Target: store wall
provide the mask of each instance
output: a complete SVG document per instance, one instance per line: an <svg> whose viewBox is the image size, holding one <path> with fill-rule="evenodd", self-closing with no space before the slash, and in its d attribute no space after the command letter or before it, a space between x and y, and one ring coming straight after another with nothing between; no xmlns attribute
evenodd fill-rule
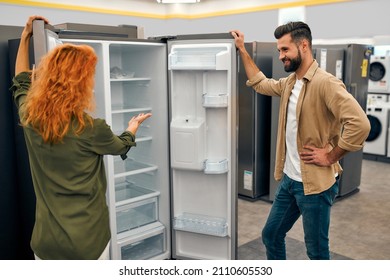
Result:
<svg viewBox="0 0 390 280"><path fill-rule="evenodd" d="M105 14L82 12L67 10L60 10L45 8L0 4L1 15L0 20L0 25L10 25L23 26L28 16L34 14L40 14L46 16L54 24L70 22L109 25L130 24L144 27L146 37L153 36L195 33L217 33L226 32L232 29L240 29L245 31L247 41L274 41L273 32L278 23L278 10L273 10L233 15L188 20L182 19L170 19L166 20ZM357 0L348 2L323 5L317 5L306 7L306 21L311 27L315 39L332 39L336 38L371 37L379 35L389 35L390 18L388 14L390 7L390 2L386 0Z"/></svg>

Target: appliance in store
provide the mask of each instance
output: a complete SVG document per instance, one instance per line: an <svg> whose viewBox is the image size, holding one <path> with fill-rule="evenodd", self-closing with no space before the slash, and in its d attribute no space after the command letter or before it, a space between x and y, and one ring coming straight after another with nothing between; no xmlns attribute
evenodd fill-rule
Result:
<svg viewBox="0 0 390 280"><path fill-rule="evenodd" d="M0 80L0 123L0 133L5 136L0 138L0 184L2 194L0 198L0 225L1 229L0 246L0 260L34 259L34 255L30 247L31 235L35 217L35 195L32 187L30 171L28 161L28 157L23 136L23 131L16 113L14 109L14 103L9 89L12 83L12 79L14 71L8 62L10 55L10 49L8 43L10 39L19 37L24 27L14 26L6 26L2 25L0 35L0 73L2 73Z"/></svg>
<svg viewBox="0 0 390 280"><path fill-rule="evenodd" d="M366 140L363 150L365 154L366 153L385 156L386 155L388 132L388 116L390 107L386 104L379 104L375 105L368 105L366 110L367 116L370 122L371 128L369 135Z"/></svg>
<svg viewBox="0 0 390 280"><path fill-rule="evenodd" d="M237 243L236 209L237 199L237 97L237 55L233 39L230 34L184 35L161 39L137 40L111 40L62 38L59 31L59 38L63 43L86 44L93 48L98 56L95 81L96 116L104 119L118 135L127 128L128 119L141 112L151 112L153 116L141 125L137 133L137 147L130 150L127 159L123 160L119 157L106 156L105 160L108 188L108 201L112 234L111 245L111 259L235 259ZM44 43L48 34L37 32L33 34L43 34L43 38L34 39Z"/></svg>
<svg viewBox="0 0 390 280"><path fill-rule="evenodd" d="M388 124L387 131L387 157L390 158L390 109L389 107L388 113L388 117L387 124Z"/></svg>
<svg viewBox="0 0 390 280"><path fill-rule="evenodd" d="M369 79L368 86L368 92L377 93L390 93L390 56L384 56L372 55L370 61Z"/></svg>
<svg viewBox="0 0 390 280"><path fill-rule="evenodd" d="M239 66L242 71L239 71L239 87L238 102L239 106L238 115L238 171L237 175L238 181L238 193L240 198L251 200L256 200L269 194L270 148L271 98L257 93L250 87L246 86L247 77L241 59ZM262 71L268 76L272 76L272 61L274 52L276 49L276 43L251 42L245 44L246 49L257 65L261 66Z"/></svg>
<svg viewBox="0 0 390 280"><path fill-rule="evenodd" d="M390 96L389 94L381 93L367 93L367 107L370 106L381 106L390 104Z"/></svg>
<svg viewBox="0 0 390 280"><path fill-rule="evenodd" d="M277 133L279 116L280 98L278 97L271 97L271 112L270 137L270 159L269 182L269 191L268 195L262 197L263 200L271 202L274 200L275 194L277 189L279 185L279 182L275 180L274 175L275 170L276 154ZM275 43L272 64L272 78L277 79L287 77L288 73L285 72L283 66L282 62L278 58L279 54Z"/></svg>
<svg viewBox="0 0 390 280"><path fill-rule="evenodd" d="M321 60L326 59L325 70L331 73L342 80L346 86L348 92L352 94L364 111L366 111L369 67L369 61L373 47L368 45L356 44L349 44L347 45L319 45L314 47L316 55L315 57L320 59L320 66L324 67ZM359 191L359 187L361 182L363 152L363 148L359 151L347 153L340 162L343 169L339 182L339 193L337 198L340 199ZM340 50L345 54L342 57Z"/></svg>

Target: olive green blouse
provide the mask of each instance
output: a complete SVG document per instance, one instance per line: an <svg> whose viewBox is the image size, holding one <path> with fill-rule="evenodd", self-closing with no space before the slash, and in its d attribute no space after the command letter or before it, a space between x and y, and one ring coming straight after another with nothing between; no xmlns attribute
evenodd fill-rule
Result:
<svg viewBox="0 0 390 280"><path fill-rule="evenodd" d="M97 259L102 253L110 239L109 215L106 200L106 180L103 155L121 155L124 159L131 146L135 146L135 136L126 130L119 136L114 135L111 129L103 119L93 119L93 126L89 126L78 136L70 130L61 143L57 144L44 143L41 136L31 127L24 127L24 134L29 156L31 172L36 198L36 219L32 235L31 246L35 254L42 259ZM27 91L31 83L30 73L24 72L15 77L11 88L20 118L23 118L23 113Z"/></svg>

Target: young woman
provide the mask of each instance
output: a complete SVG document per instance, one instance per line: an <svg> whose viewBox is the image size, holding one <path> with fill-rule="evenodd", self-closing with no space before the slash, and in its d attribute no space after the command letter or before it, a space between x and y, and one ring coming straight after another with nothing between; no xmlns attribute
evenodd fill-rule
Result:
<svg viewBox="0 0 390 280"><path fill-rule="evenodd" d="M32 235L31 246L37 259L108 259L110 235L108 208L106 202L106 181L103 155L110 154L125 157L130 148L135 145L135 135L139 126L145 120L152 114L140 114L129 120L127 129L119 136L115 135L103 119L96 119L86 112L92 112L94 105L94 76L97 57L90 46L65 44L57 47L46 55L41 61L36 71L30 72L28 48L32 32L32 22L37 19L48 21L42 16L30 16L22 33L17 56L12 89L23 129L28 150L32 176L36 197L36 219Z"/></svg>

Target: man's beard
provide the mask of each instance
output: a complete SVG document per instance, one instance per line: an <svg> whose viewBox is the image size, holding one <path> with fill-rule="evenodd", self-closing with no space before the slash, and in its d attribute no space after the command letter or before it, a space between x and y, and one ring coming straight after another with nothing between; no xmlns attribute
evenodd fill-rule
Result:
<svg viewBox="0 0 390 280"><path fill-rule="evenodd" d="M286 60L289 60L289 65L285 65L284 63L284 70L287 72L294 72L298 69L302 62L301 54L299 49L298 48L298 53L297 57L292 59L284 58L282 60L283 64Z"/></svg>

